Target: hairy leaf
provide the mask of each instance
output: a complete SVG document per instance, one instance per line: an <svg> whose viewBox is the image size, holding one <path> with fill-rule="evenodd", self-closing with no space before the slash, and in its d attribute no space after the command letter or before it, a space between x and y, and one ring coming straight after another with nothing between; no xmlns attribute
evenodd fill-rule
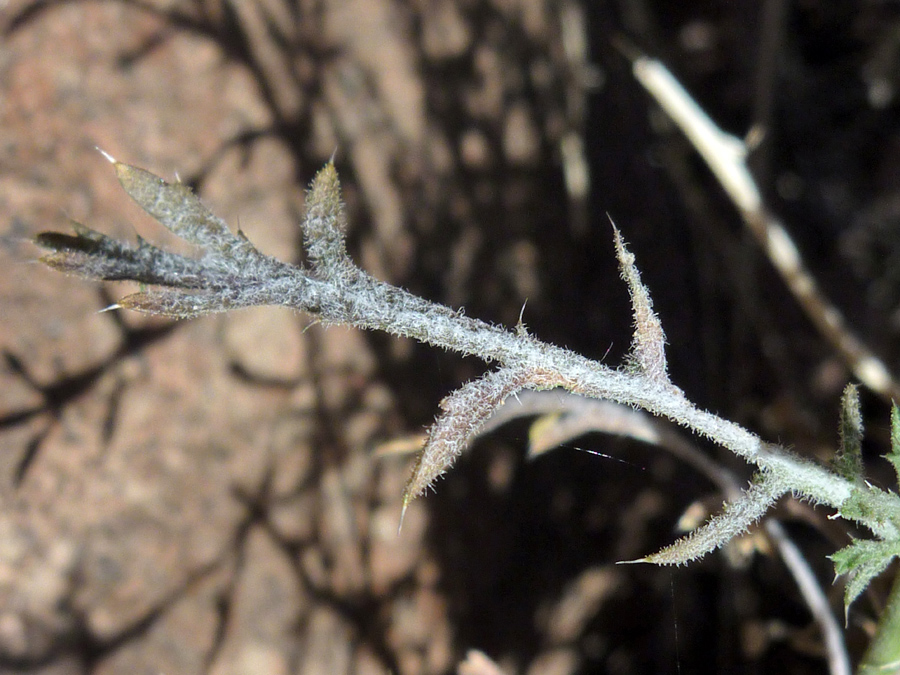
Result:
<svg viewBox="0 0 900 675"><path fill-rule="evenodd" d="M641 559L627 562L645 562L663 565L681 565L695 560L720 547L735 537L743 533L764 514L775 501L784 494L785 490L777 487L765 477L761 477L737 499L725 504L722 512L712 518L703 526L656 553Z"/></svg>
<svg viewBox="0 0 900 675"><path fill-rule="evenodd" d="M178 290L162 289L156 289L129 294L118 301L118 307L138 311L144 313L164 316L180 319L192 318L206 314L227 311L236 307L219 296L210 293L192 294L184 293Z"/></svg>
<svg viewBox="0 0 900 675"><path fill-rule="evenodd" d="M652 301L648 291L642 282L635 264L635 257L627 248L619 230L613 225L616 253L620 267L620 274L627 285L631 299L635 329L630 355L636 366L655 381L669 384L665 351L665 335L658 317L653 310Z"/></svg>
<svg viewBox="0 0 900 675"><path fill-rule="evenodd" d="M225 222L214 215L187 186L179 182L170 183L145 170L119 162L108 156L114 165L118 179L125 190L144 210L178 236L197 246L223 251L242 245L243 241L231 232Z"/></svg>
<svg viewBox="0 0 900 675"><path fill-rule="evenodd" d="M212 283L215 275L204 269L196 260L161 250L140 239L137 246L115 240L77 223L73 223L75 235L52 232L41 233L35 239L35 244L55 252L42 257L40 261L57 270L93 279L110 281L131 280L152 285L175 286L186 288L200 288Z"/></svg>
<svg viewBox="0 0 900 675"><path fill-rule="evenodd" d="M855 540L850 545L836 552L830 557L834 564L836 576L849 575L849 580L845 589L845 615L852 603L868 585L874 577L881 573L890 563L892 559L900 554L900 542L892 541Z"/></svg>
<svg viewBox="0 0 900 675"><path fill-rule="evenodd" d="M898 483L900 483L900 410L897 405L893 402L891 413L891 450L886 456L893 466L898 479Z"/></svg>
<svg viewBox="0 0 900 675"><path fill-rule="evenodd" d="M840 505L840 516L851 520L864 521L875 517L872 507L871 500L867 498L866 491L861 487L856 487L851 491L851 495Z"/></svg>
<svg viewBox="0 0 900 675"><path fill-rule="evenodd" d="M316 175L307 194L306 208L307 212L303 224L304 243L308 255L315 271L324 278L333 278L355 269L347 254L345 244L346 217L341 199L339 178L333 162L329 162Z"/></svg>
<svg viewBox="0 0 900 675"><path fill-rule="evenodd" d="M504 401L510 395L523 388L527 380L527 372L520 369L502 368L464 385L442 400L440 406L443 411L429 430L425 446L418 457L412 475L405 488L403 499L404 507L419 495L450 467L482 425Z"/></svg>
<svg viewBox="0 0 900 675"><path fill-rule="evenodd" d="M464 385L443 399L440 404L443 411L429 430L425 446L419 455L403 494L403 510L453 464L485 422L503 403L507 397L525 388L546 389L555 387L561 384L556 374L535 368L514 368L503 367Z"/></svg>
<svg viewBox="0 0 900 675"><path fill-rule="evenodd" d="M883 537L887 539L896 539L899 524L898 517L900 513L900 495L891 491L882 490L874 486L868 485L858 485L852 489L849 497L841 503L838 512L841 517L864 523L875 533L886 532L889 526L894 531Z"/></svg>
<svg viewBox="0 0 900 675"><path fill-rule="evenodd" d="M840 425L840 446L833 463L836 470L847 479L861 482L863 478L863 468L861 447L863 435L863 425L860 407L858 388L852 384L848 384L844 390L841 402Z"/></svg>

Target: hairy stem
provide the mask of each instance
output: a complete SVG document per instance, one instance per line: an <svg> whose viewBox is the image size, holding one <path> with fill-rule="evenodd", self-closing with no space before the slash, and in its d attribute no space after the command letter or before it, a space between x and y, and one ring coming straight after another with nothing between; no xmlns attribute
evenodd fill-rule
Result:
<svg viewBox="0 0 900 675"><path fill-rule="evenodd" d="M636 407L673 421L716 442L760 468L757 485L766 486L761 503L789 492L836 509L840 515L865 525L886 543L865 545L883 554L879 561L868 561L866 571L881 570L896 552L893 544L900 536L900 497L865 484L855 458L856 446L847 438L843 473L827 469L766 442L740 426L694 406L670 380L667 373L664 332L631 255L617 229L613 226L617 257L631 297L635 331L631 354L622 368L613 369L562 348L546 344L529 335L521 324L513 331L467 317L464 313L426 300L371 277L352 262L345 249L345 218L336 168L330 162L316 175L307 197L307 215L302 225L308 266L289 265L259 252L240 231L233 233L184 184L167 182L145 170L123 164L106 155L114 165L121 184L135 201L170 230L203 251L197 259L169 253L140 240L136 246L115 241L78 224L74 236L46 232L35 241L52 252L41 259L53 268L95 279L129 279L154 286L122 298L117 306L181 318L257 305L282 305L315 315L320 321L392 333L498 364L501 368L444 400L447 406L435 427L438 431L423 450L426 455L407 490L404 504L450 466L473 431L505 397L523 388L546 389L560 386L574 393ZM843 555L851 562L867 551L858 546ZM746 518L731 522L732 530L747 527ZM718 542L715 526L708 534ZM845 408L855 400L852 396L845 401Z"/></svg>
<svg viewBox="0 0 900 675"><path fill-rule="evenodd" d="M361 274L353 283L365 285L365 293L334 296L334 289L326 284L314 289L314 296L320 300L319 315L324 321L386 331L450 350L511 366L553 370L573 393L638 407L673 421L711 439L788 484L791 490L819 503L838 508L850 495L854 484L825 468L766 442L742 427L696 407L673 385L649 379L645 374L615 370L565 349L466 316ZM896 528L890 523L864 522L878 536L896 536ZM308 304L285 302L306 312L312 309ZM366 303L347 300L368 297ZM307 283L319 284L304 276Z"/></svg>

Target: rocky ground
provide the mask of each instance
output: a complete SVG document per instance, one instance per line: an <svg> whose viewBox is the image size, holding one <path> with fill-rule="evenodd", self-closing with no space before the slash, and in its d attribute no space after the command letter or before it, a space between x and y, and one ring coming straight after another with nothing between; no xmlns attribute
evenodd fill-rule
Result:
<svg viewBox="0 0 900 675"><path fill-rule="evenodd" d="M825 671L822 640L790 576L760 535L684 569L615 565L673 541L680 516L693 504L716 510L723 499L708 481L662 450L596 433L527 461L528 419L487 433L431 496L413 503L398 534L401 495L417 440L449 390L485 371L483 364L385 336L318 325L284 309L264 308L176 323L120 312L97 313L129 289L68 278L37 265L32 236L75 220L110 234L179 246L125 196L98 148L169 178L177 175L266 253L298 262L304 187L333 152L344 184L351 254L369 273L487 320L513 326L522 314L532 334L615 365L628 350L628 297L615 268L608 213L630 241L669 336L672 378L694 400L808 456L827 459L835 446L838 397L850 373L799 310L696 155L639 88L615 42L625 38L664 60L724 128L741 136L756 122L768 130L752 160L771 207L784 218L812 270L855 329L890 365L896 363L900 147L897 13L890 3L769 2L770 24L757 3L572 2L568 0L192 0L0 2L0 256L0 671L47 675L134 673L454 673L469 649L481 649L507 673L817 673ZM786 503L778 512L841 612L826 555L847 542L844 530L807 506ZM885 402L865 395L873 479L887 485ZM877 584L851 611L846 640L855 658L862 650L885 588ZM749 471L705 447L743 478Z"/></svg>

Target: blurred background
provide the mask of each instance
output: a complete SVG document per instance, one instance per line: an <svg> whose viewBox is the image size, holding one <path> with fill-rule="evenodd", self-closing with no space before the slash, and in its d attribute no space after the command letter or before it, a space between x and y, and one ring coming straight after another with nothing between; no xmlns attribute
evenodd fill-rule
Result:
<svg viewBox="0 0 900 675"><path fill-rule="evenodd" d="M178 323L118 312L97 313L129 289L70 279L35 264L31 236L76 220L111 235L172 245L173 239L128 199L96 146L125 162L190 183L210 207L268 254L301 263L300 222L307 183L333 153L344 186L351 256L372 275L490 322L513 326L521 316L534 336L617 366L629 347L631 320L626 291L616 269L609 217L628 240L667 332L671 378L696 402L808 457L828 461L837 443L838 397L852 375L799 309L700 158L639 86L619 45L625 40L664 62L722 128L742 138L754 126L764 133L750 160L769 207L783 219L810 269L854 330L893 369L898 361L900 258L900 10L886 1L713 2L526 0L8 0L0 3L0 563L0 671L47 675L127 673L454 673L469 649L483 650L507 673L820 673L826 670L822 640L791 576L758 533L685 569L613 565L673 542L683 512L715 513L724 499L710 481L662 449L593 432L528 461L529 419L521 418L483 436L433 493L413 504L398 536L400 497L419 438L448 392L485 371L486 365L391 337L317 325L283 308L262 308ZM783 504L776 512L815 570L840 617L842 593L825 556L848 542L846 530L806 504ZM863 392L871 481L894 487L886 461L888 404ZM885 590L878 581L851 609L846 637L854 659L865 646ZM744 481L749 469L698 440L696 445Z"/></svg>

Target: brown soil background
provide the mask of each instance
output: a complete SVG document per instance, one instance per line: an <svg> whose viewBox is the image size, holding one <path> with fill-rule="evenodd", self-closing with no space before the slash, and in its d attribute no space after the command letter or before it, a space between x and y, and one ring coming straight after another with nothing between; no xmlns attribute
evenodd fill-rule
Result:
<svg viewBox="0 0 900 675"><path fill-rule="evenodd" d="M434 493L412 505L401 534L396 531L409 456L375 456L379 445L420 433L448 391L485 370L483 364L380 335L316 326L286 310L267 308L179 323L99 310L128 289L76 281L30 263L38 253L27 240L44 229L66 229L68 217L117 236L171 241L124 195L96 147L164 176L178 175L265 252L298 261L304 185L335 150L349 214L351 255L372 274L487 320L513 326L526 299L524 319L536 336L618 364L630 341L627 296L615 269L607 212L630 241L669 336L672 377L692 399L808 456L827 458L835 445L838 396L849 375L804 319L695 155L637 86L612 39L624 35L665 60L720 124L737 135L762 120L769 132L754 158L761 184L828 293L875 350L896 365L900 139L897 97L900 16L894 4L808 0L785 7L773 79L762 78L763 11L756 2L570 2L566 0L221 0L118 2L0 1L0 349L0 671L35 674L451 673L469 648L483 649L509 673L823 673L821 641L790 577L772 554L714 555L685 569L613 565L672 542L680 513L693 502L721 503L706 481L659 450L592 434L578 445L622 458L624 463L565 448L525 462L528 424L513 424L480 440ZM848 540L819 513L796 504L779 512L827 586L832 574L826 556ZM891 485L884 461L887 407L865 398L873 481ZM854 657L860 654L884 589L877 584L851 611L848 638ZM565 170L583 157L591 175L588 194L567 189ZM839 613L841 585L828 589Z"/></svg>

